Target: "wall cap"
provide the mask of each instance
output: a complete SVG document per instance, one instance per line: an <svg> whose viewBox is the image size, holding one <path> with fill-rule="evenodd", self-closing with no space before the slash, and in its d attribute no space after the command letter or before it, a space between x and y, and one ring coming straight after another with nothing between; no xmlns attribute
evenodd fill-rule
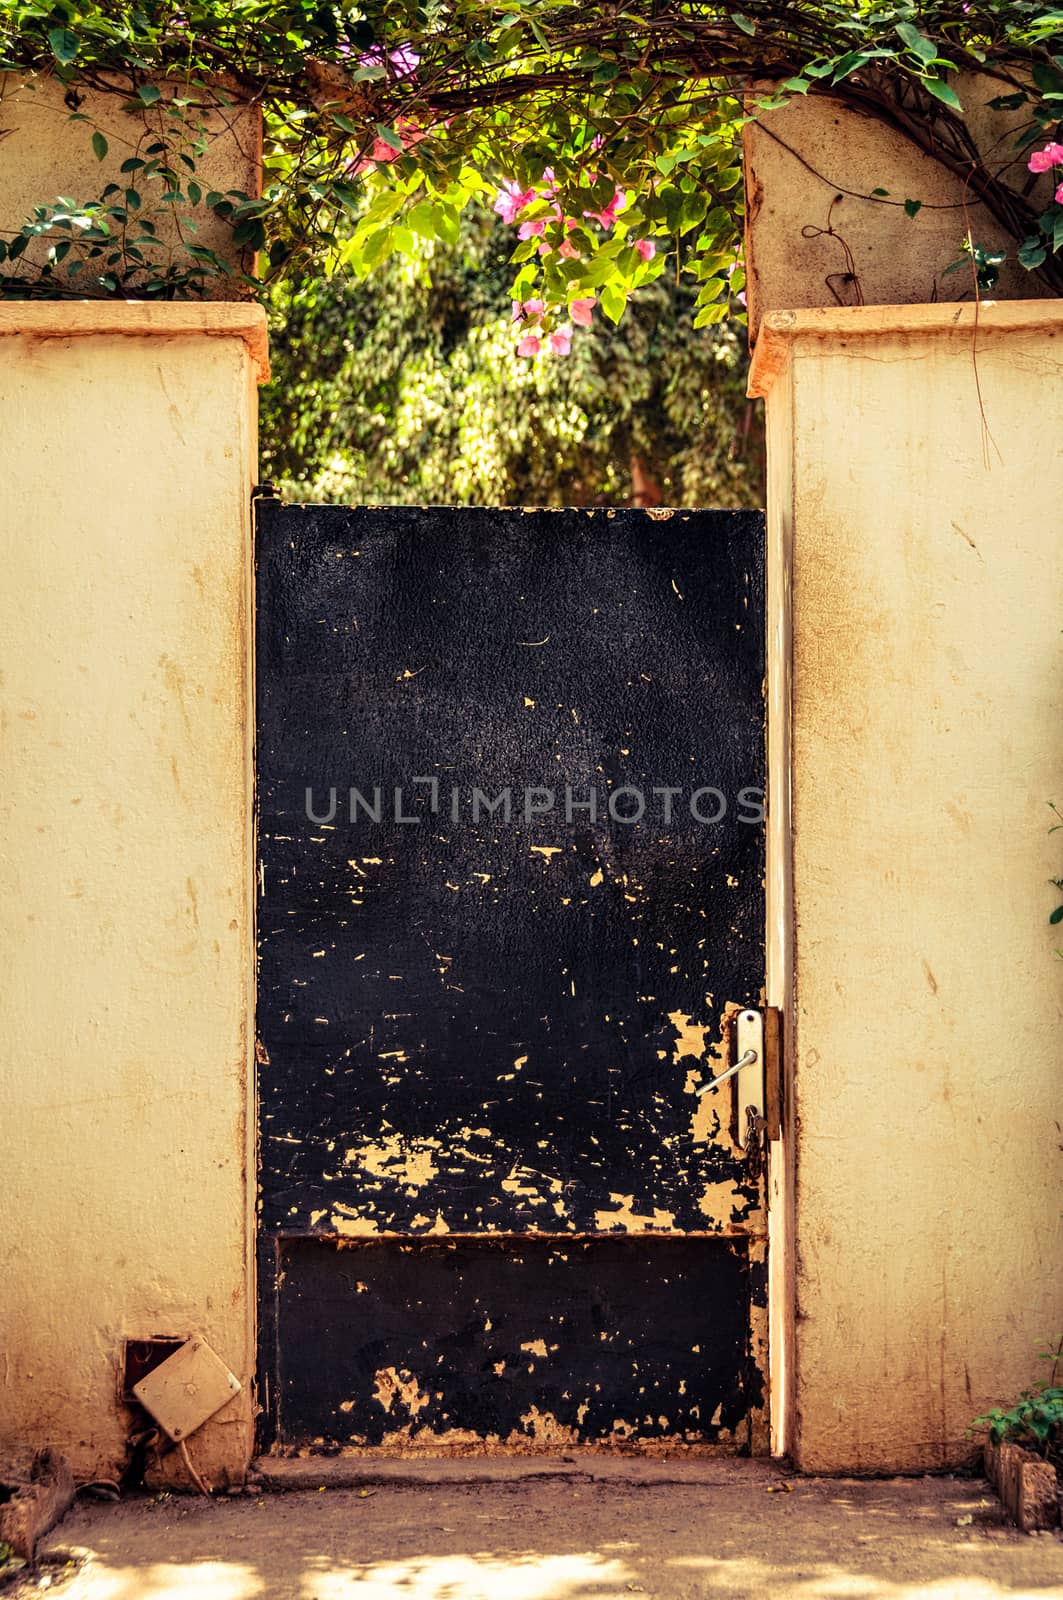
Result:
<svg viewBox="0 0 1063 1600"><path fill-rule="evenodd" d="M788 362L796 339L836 340L905 334L929 337L956 333L1015 332L1048 329L1063 331L1063 298L1016 301L983 300L978 304L949 303L816 308L768 312L762 319L751 363L748 388L750 398L765 398Z"/></svg>
<svg viewBox="0 0 1063 1600"><path fill-rule="evenodd" d="M100 300L56 301L0 303L0 337L19 336L36 339L67 339L94 335L167 338L196 336L238 338L246 345L260 384L269 380L267 317L262 306L241 302L200 302L104 301Z"/></svg>

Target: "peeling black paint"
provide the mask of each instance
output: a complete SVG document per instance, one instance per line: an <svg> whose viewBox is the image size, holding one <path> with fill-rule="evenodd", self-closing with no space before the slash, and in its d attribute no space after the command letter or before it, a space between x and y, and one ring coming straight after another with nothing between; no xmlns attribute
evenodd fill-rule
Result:
<svg viewBox="0 0 1063 1600"><path fill-rule="evenodd" d="M692 1139L691 1059L676 1061L672 1012L688 1016L718 1040L723 1001L758 1004L763 978L763 828L731 820L703 827L678 806L673 826L541 819L527 827L429 816L426 789L407 807L422 823L317 827L304 816L305 788L392 786L424 773L465 789L556 785L715 786L729 796L764 783L762 517L749 513L677 513L665 522L644 513L370 510L261 506L259 561L258 743L261 864L259 1029L269 1060L260 1067L263 1226L281 1232L334 1231L337 1218L364 1220L366 1231L606 1231L602 1213L666 1214L678 1231L714 1227L699 1201L707 1184L744 1180L744 1169L722 1145ZM396 1138L434 1170L429 1180L379 1156L372 1172L362 1156Z"/></svg>
<svg viewBox="0 0 1063 1600"><path fill-rule="evenodd" d="M747 1410L761 1401L761 1380L747 1353L748 1263L745 1240L667 1240L383 1242L340 1248L324 1240L289 1240L281 1249L280 1317L300 1333L283 1348L279 1376L281 1428L286 1438L317 1441L318 1447L401 1443L421 1448L457 1434L516 1445L623 1444L634 1438L696 1444L741 1441Z"/></svg>
<svg viewBox="0 0 1063 1600"><path fill-rule="evenodd" d="M697 1138L691 1076L713 1062L677 1052L676 1016L718 1043L724 1002L759 1004L764 976L763 828L735 820L737 792L764 786L763 517L749 513L541 512L290 507L258 505L259 1051L262 1374L266 1440L322 1439L372 1442L406 1425L371 1395L376 1371L408 1372L428 1397L414 1420L432 1432L520 1433L530 1406L590 1440L626 1418L643 1438L732 1432L761 1393L748 1353L751 1293L764 1294L741 1238L565 1239L644 1229L690 1235L761 1224L762 1187L727 1139L731 1092L704 1108ZM680 788L673 820L626 826L605 816L451 823L449 789L570 785L579 796L592 787ZM305 791L397 786L416 822L317 824L305 817ZM335 1235L428 1234L560 1236L501 1244L368 1242L338 1249ZM564 1350L518 1381L492 1372L513 1344L541 1339ZM714 827L694 822L684 802L695 786L715 786L731 799L730 817ZM444 800L436 815L410 778L437 775ZM596 1315L608 1337L583 1348ZM640 1385L654 1399L628 1416Z"/></svg>

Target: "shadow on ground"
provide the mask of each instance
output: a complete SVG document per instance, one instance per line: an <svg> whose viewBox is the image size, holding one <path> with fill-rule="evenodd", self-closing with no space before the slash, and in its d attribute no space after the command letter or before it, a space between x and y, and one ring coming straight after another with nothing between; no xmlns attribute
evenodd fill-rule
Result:
<svg viewBox="0 0 1063 1600"><path fill-rule="evenodd" d="M790 1493L778 1481L736 1474L733 1481L696 1487L555 1481L456 1487L332 1489L206 1501L180 1497L80 1508L50 1537L49 1548L72 1546L91 1552L86 1566L58 1589L64 1600L628 1600L633 1593L663 1600L778 1600L992 1600L1005 1596L1063 1597L1063 1543L1055 1536L1027 1537L999 1524L999 1509L984 1483L938 1479L861 1482L795 1479Z"/></svg>

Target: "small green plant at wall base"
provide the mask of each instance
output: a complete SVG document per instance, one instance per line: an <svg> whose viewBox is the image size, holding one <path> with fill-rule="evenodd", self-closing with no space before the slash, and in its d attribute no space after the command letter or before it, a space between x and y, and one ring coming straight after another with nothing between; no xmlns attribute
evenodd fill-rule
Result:
<svg viewBox="0 0 1063 1600"><path fill-rule="evenodd" d="M591 321L620 322L631 295L666 271L692 284L696 328L742 314L742 128L796 98L829 94L940 165L1008 238L1007 256L1038 276L1044 293L1063 294L1063 11L1041 0L903 0L873 5L864 0L748 0L741 10L715 0L496 0L366 0L363 5L306 0L150 0L131 7L71 0L0 0L0 74L49 75L63 84L71 116L88 122L80 97L85 87L155 107L165 80L193 99L224 75L237 97L261 105L265 120L263 195L243 200L203 192L197 155L169 136L151 179L131 185L147 208L147 188L177 213L181 259L160 265L144 227L109 246L132 203L124 192L80 198L75 208L42 194L26 229L9 236L0 292L54 296L79 292L89 271L105 293L185 296L203 292L205 279L233 270L193 241L198 219L212 211L232 223L234 248L259 257L247 279L258 293L280 276L305 277L319 267L364 278L419 239L454 244L460 214L472 200L487 200L513 230L511 291L524 356L566 356ZM990 105L1017 118L1014 133L984 151L957 87L966 71L994 80ZM971 235L965 204L957 208L956 251L971 272L971 295L994 284L1002 256ZM876 185L863 198L916 219L929 197L897 194ZM45 238L52 251L43 267L18 266L30 240ZM102 161L108 133L89 123L84 134Z"/></svg>
<svg viewBox="0 0 1063 1600"><path fill-rule="evenodd" d="M1057 1382L1059 1361L1063 1353L1063 1339L1043 1354L1040 1358L1052 1362L1051 1375L1045 1384L1022 1392L1017 1402L1010 1409L995 1409L976 1419L972 1427L987 1426L993 1443L1015 1443L1032 1450L1051 1462L1058 1471L1063 1470L1063 1388Z"/></svg>

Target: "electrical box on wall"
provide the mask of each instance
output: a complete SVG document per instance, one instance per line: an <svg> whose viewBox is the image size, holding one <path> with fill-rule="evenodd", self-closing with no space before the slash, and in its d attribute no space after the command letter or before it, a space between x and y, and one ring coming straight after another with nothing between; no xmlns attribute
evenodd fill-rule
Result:
<svg viewBox="0 0 1063 1600"><path fill-rule="evenodd" d="M241 1383L202 1338L192 1338L132 1387L135 1398L173 1440L182 1440L189 1436L241 1391Z"/></svg>

